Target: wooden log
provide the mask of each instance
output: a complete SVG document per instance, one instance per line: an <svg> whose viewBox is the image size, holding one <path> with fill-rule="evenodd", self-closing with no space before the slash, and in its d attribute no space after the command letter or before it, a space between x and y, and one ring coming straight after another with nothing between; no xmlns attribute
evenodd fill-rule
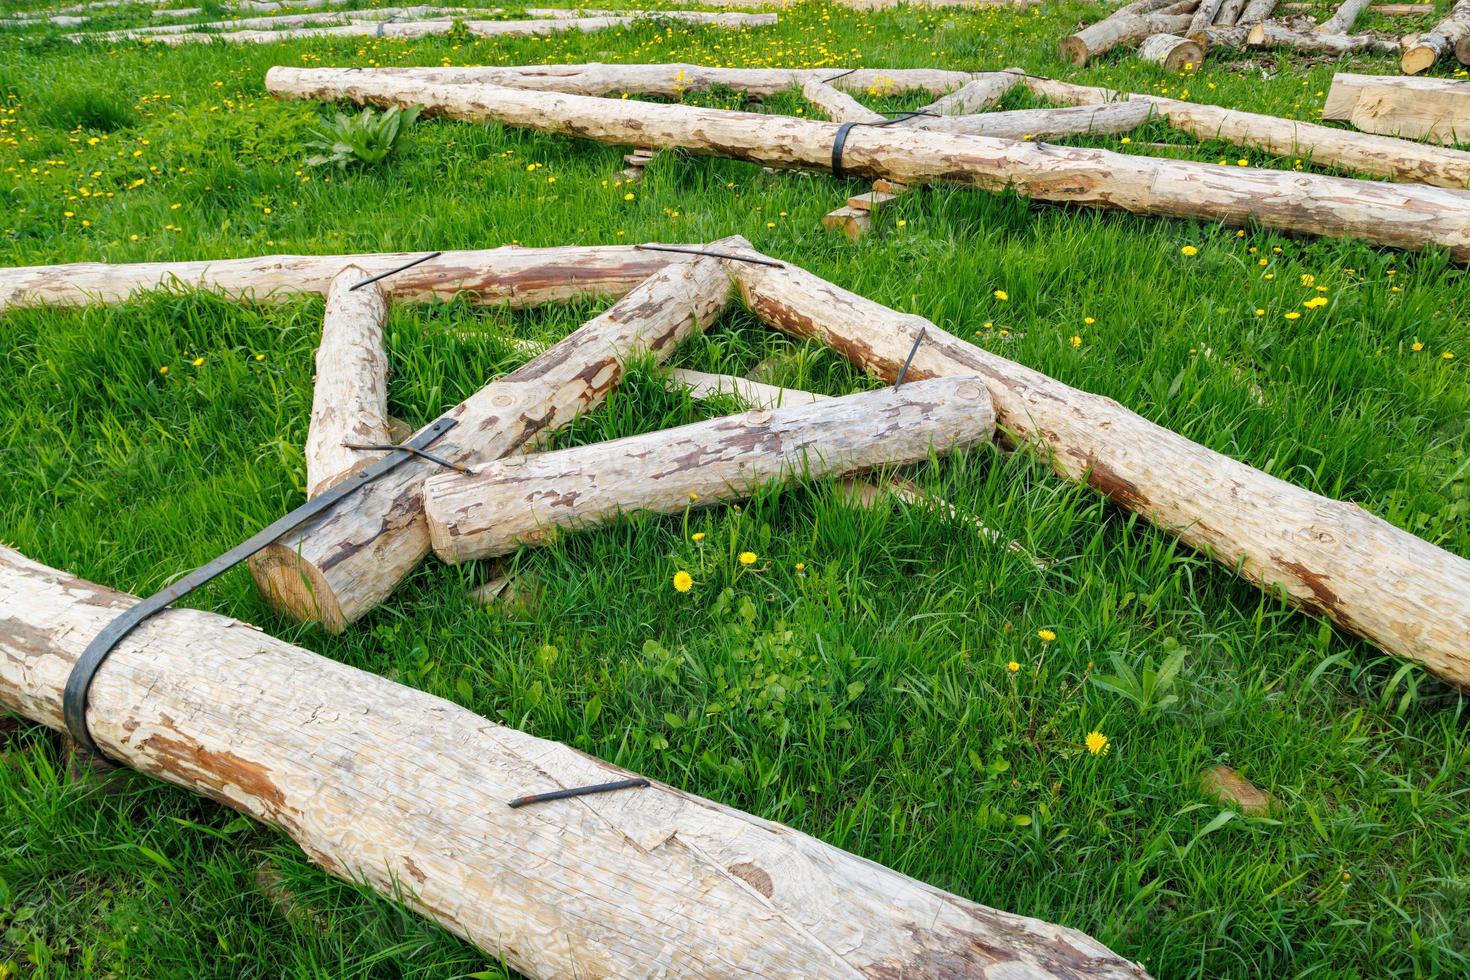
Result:
<svg viewBox="0 0 1470 980"><path fill-rule="evenodd" d="M1213 25L1222 5L1221 0L1201 0L1194 12L1186 32L1188 34L1192 34L1197 31L1201 31ZM1155 60L1150 58L1144 60Z"/></svg>
<svg viewBox="0 0 1470 980"><path fill-rule="evenodd" d="M1273 23L1255 23L1249 29L1246 39L1246 47L1257 49L1288 48L1299 51L1337 56L1360 51L1382 54L1398 53L1400 49L1399 41L1368 35L1332 35L1298 31Z"/></svg>
<svg viewBox="0 0 1470 980"><path fill-rule="evenodd" d="M1441 143L1470 142L1470 83L1445 79L1396 76L1375 76L1340 73L1334 76L1323 111L1323 119L1346 119L1362 131Z"/></svg>
<svg viewBox="0 0 1470 980"><path fill-rule="evenodd" d="M743 262L730 263L746 306L765 322L796 337L823 341L864 369L885 379L896 376L921 329L926 331L907 374L911 378L975 373L984 379L994 401L998 428L1011 442L1037 448L1060 476L1090 486L1268 591L1394 654L1421 664L1446 682L1470 689L1470 562L1385 522L1357 506L1312 493L1203 446L1132 413L1110 399L1081 391L958 339L916 315L897 313L789 265L779 269Z"/></svg>
<svg viewBox="0 0 1470 980"><path fill-rule="evenodd" d="M424 507L435 554L448 563L505 555L522 546L541 546L553 539L559 531L595 527L636 511L664 514L744 499L765 482L841 477L882 467L907 465L986 441L993 436L994 421L985 387L975 379L959 377L909 384L803 405L763 409L616 440L481 464L472 477L455 474L433 477L424 484Z"/></svg>
<svg viewBox="0 0 1470 980"><path fill-rule="evenodd" d="M1186 2L1163 8L1155 13L1143 14L1128 13L1126 9L1062 39L1058 48L1059 58L1079 67L1084 66L1090 58L1104 53L1119 45L1137 42L1153 34L1188 32L1192 18L1189 11L1195 8L1196 0L1184 0Z"/></svg>
<svg viewBox="0 0 1470 980"><path fill-rule="evenodd" d="M1408 249L1445 245L1458 260L1470 259L1470 198L1441 188L1380 183L1302 173L1230 167L1088 149L906 129L859 127L847 135L843 169L856 176L890 178L909 184L946 181L1048 200L1213 221L1250 221L1285 231L1357 238ZM426 105L430 113L471 121L495 120L505 124L615 143L676 147L787 168L829 169L836 123L705 108L532 92L489 86L427 86L364 73L329 89L335 97L379 105ZM322 94L324 86L310 69L274 67L267 74L267 88L275 95Z"/></svg>
<svg viewBox="0 0 1470 980"><path fill-rule="evenodd" d="M448 702L278 640L236 620L204 611L171 608L148 621L119 644L91 687L88 727L104 753L121 763L229 806L287 833L324 871L388 895L528 977L872 976L943 977L984 974L1000 963L1017 975L1041 978L1139 978L1144 972L1080 932L988 908L911 879L786 827L652 781L645 787L514 808L506 804L525 795L628 778L635 775L575 749L504 727ZM90 638L137 600L0 549L0 704L50 728L62 729L61 692L70 669Z"/></svg>
<svg viewBox="0 0 1470 980"><path fill-rule="evenodd" d="M1190 38L1169 34L1156 34L1143 39L1138 49L1138 58L1148 63L1160 65L1167 71L1175 72L1193 69L1199 67L1204 57L1205 49L1201 43Z"/></svg>
<svg viewBox="0 0 1470 980"><path fill-rule="evenodd" d="M1017 110L950 117L940 120L925 120L919 128L1007 139L1040 140L1079 135L1106 135L1132 131L1145 123L1155 113L1151 104L1141 100L1089 106Z"/></svg>
<svg viewBox="0 0 1470 980"><path fill-rule="evenodd" d="M1356 22L1364 9L1368 7L1368 0L1342 0L1332 16L1314 28L1314 33L1333 35L1346 34Z"/></svg>
<svg viewBox="0 0 1470 980"><path fill-rule="evenodd" d="M1205 104L1127 93L1046 79L1037 79L1026 82L1033 93L1055 101L1086 105L1107 105L1118 99L1148 102L1171 126L1203 140L1218 140L1286 156L1299 156L1319 165L1340 167L1408 183L1422 183L1449 188L1470 187L1470 153L1381 136L1372 135Z"/></svg>
<svg viewBox="0 0 1470 980"><path fill-rule="evenodd" d="M863 237L871 228L871 216L868 210L856 208L849 205L844 205L829 212L821 218L823 227L830 231L841 231L850 241L856 241Z"/></svg>
<svg viewBox="0 0 1470 980"><path fill-rule="evenodd" d="M924 91L941 96L981 76L974 73L936 69L834 68L810 69L726 68L680 63L656 64L586 64L487 67L426 67L362 69L318 69L311 81L322 86L320 98L329 98L332 87L361 73L376 78L392 77L427 85L483 84L593 96L635 93L673 98L718 87L728 87L756 97L769 97L800 88L807 79L819 80L850 93Z"/></svg>
<svg viewBox="0 0 1470 980"><path fill-rule="evenodd" d="M1457 0L1447 17L1442 20L1429 33L1419 36L1414 43L1405 45L1400 62L1401 69L1405 74L1414 75L1427 70L1440 58L1456 48L1457 42L1470 35L1470 0Z"/></svg>
<svg viewBox="0 0 1470 980"><path fill-rule="evenodd" d="M383 334L388 312L388 299L376 282L354 288L369 278L360 267L349 265L333 279L327 294L321 343L316 353L316 377L311 417L305 449L308 497L313 497L373 462L379 455L346 448L349 443L382 445L391 442L387 411L387 362Z"/></svg>
<svg viewBox="0 0 1470 980"><path fill-rule="evenodd" d="M1271 16L1279 0L1248 0L1237 22L1238 25L1249 27L1262 22Z"/></svg>
<svg viewBox="0 0 1470 980"><path fill-rule="evenodd" d="M219 292L234 299L265 304L295 301L301 294L325 295L334 276L348 262L375 276L427 256L428 252L348 255L273 255L236 259L130 264L87 263L0 268L0 310L30 306L76 306L119 303L148 291L199 290ZM588 296L620 296L665 266L684 259L680 254L640 250L633 246L530 248L504 246L495 249L450 251L383 280L383 287L395 302L428 302L462 295L479 304L524 307Z"/></svg>
<svg viewBox="0 0 1470 980"><path fill-rule="evenodd" d="M117 40L144 35L183 33L208 30L223 31L258 28L275 29L334 23L392 20L410 20L432 18L442 18L447 15L467 12L462 9L418 5L406 7L390 7L344 11L344 10L277 16L248 17L189 24L168 24L147 26L124 31L100 32L72 35L71 39Z"/></svg>
<svg viewBox="0 0 1470 980"><path fill-rule="evenodd" d="M735 397L755 409L770 409L805 406L830 401L829 397L795 389L789 389L728 375L713 374L685 369L671 369L668 375L673 387L687 390L693 399L700 400L721 396Z"/></svg>
<svg viewBox="0 0 1470 980"><path fill-rule="evenodd" d="M411 38L448 34L459 23L472 35L487 37L521 37L580 31L587 32L634 26L641 21L656 18L710 27L743 29L777 24L777 14L717 13L690 11L630 11L625 14L608 16L522 20L481 20L355 21L332 27L308 27L273 30L239 30L216 32L189 32L165 34L141 34L134 31L120 31L103 34L68 35L71 40L142 40L173 45L219 41L235 43L269 43L306 38L360 36Z"/></svg>
<svg viewBox="0 0 1470 980"><path fill-rule="evenodd" d="M1215 27L1230 27L1235 25L1245 5L1245 0L1225 0L1221 4L1212 23Z"/></svg>
<svg viewBox="0 0 1470 980"><path fill-rule="evenodd" d="M621 379L626 358L642 350L657 358L666 357L680 341L718 316L728 301L731 284L716 259L701 258L657 272L603 313L525 365L481 389L445 414L459 423L432 446L435 455L463 465L529 450L542 438L577 415L597 406ZM422 513L421 486L439 467L422 459L406 463L355 492L326 513L256 554L249 564L262 591L282 613L300 620L320 620L329 631L339 632L384 600L429 551L429 535Z"/></svg>
<svg viewBox="0 0 1470 980"><path fill-rule="evenodd" d="M1382 16L1426 16L1435 13L1435 5L1431 3L1387 3L1385 4L1369 4L1366 8L1368 12ZM1280 5L1280 9L1295 12L1309 12L1317 9L1321 4L1306 2L1289 2Z"/></svg>
<svg viewBox="0 0 1470 980"><path fill-rule="evenodd" d="M1001 71L979 76L954 91L923 107L918 111L937 116L952 116L974 113L997 104L1007 93L1019 83L1024 74L1021 68L1008 68ZM923 117L916 117L910 124L920 121Z"/></svg>
<svg viewBox="0 0 1470 980"><path fill-rule="evenodd" d="M801 90L804 97L823 112L828 119L838 122L883 122L887 117L866 107L850 95L816 78L807 78L802 83Z"/></svg>

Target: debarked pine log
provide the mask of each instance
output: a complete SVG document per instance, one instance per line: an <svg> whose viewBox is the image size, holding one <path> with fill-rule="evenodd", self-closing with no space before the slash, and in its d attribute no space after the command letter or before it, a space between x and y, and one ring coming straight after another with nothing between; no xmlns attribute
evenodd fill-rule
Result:
<svg viewBox="0 0 1470 980"><path fill-rule="evenodd" d="M1025 82L1033 93L1049 100L1076 105L1106 105L1145 101L1173 127L1203 140L1216 140L1309 160L1315 165L1339 167L1389 178L1397 182L1429 184L1458 190L1470 184L1470 152L1422 144L1409 140L1367 134L1289 119L1229 109L1219 106L1123 92L1053 80L1032 78Z"/></svg>
<svg viewBox="0 0 1470 980"><path fill-rule="evenodd" d="M237 43L271 43L302 38L359 36L413 38L450 33L459 23L472 35L490 37L517 37L581 31L588 32L621 27L630 27L654 18L712 27L741 28L775 25L778 20L777 14L715 13L682 11L630 12L626 15L570 18L554 18L506 21L482 20L459 21L454 20L382 21L353 22L333 27L307 27L272 30L246 30L160 34L139 34L128 30L106 34L78 34L69 36L73 41L102 40L137 40L174 45L218 41Z"/></svg>
<svg viewBox="0 0 1470 980"><path fill-rule="evenodd" d="M1323 109L1323 119L1346 119L1362 131L1443 143L1470 142L1470 83L1448 79L1408 76L1377 76L1340 73L1335 75Z"/></svg>
<svg viewBox="0 0 1470 980"><path fill-rule="evenodd" d="M551 432L601 403L621 379L627 359L643 351L657 359L668 355L678 343L719 316L730 298L730 281L717 259L701 258L660 270L597 317L525 365L486 386L445 414L458 424L432 445L432 453L462 466L531 449ZM329 631L339 632L383 601L428 553L431 545L422 510L421 488L425 478L443 470L430 460L415 459L357 490L333 508L254 555L249 565L263 593L284 614L300 620L320 620Z"/></svg>
<svg viewBox="0 0 1470 980"><path fill-rule="evenodd" d="M920 90L941 96L988 74L924 68L827 69L725 68L682 63L652 64L582 64L488 67L412 67L365 69L320 68L308 80L322 87L317 95L304 90L293 94L303 97L333 99L334 86L358 74L398 78L426 85L491 85L592 96L643 94L672 98L717 87L728 87L755 97L768 97L799 88L810 79L853 93L888 94ZM296 77L296 84L307 82L308 78Z"/></svg>
<svg viewBox="0 0 1470 980"><path fill-rule="evenodd" d="M956 338L919 316L898 313L789 265L779 269L743 262L729 263L746 305L761 320L793 336L825 342L858 366L884 379L895 377L923 329L908 378L978 374L991 391L999 431L1012 443L1039 448L1059 475L1086 484L1263 588L1395 655L1419 663L1447 682L1470 690L1470 561L1437 547L1351 504L1316 494L1195 443L1126 409L1111 399L1083 392Z"/></svg>
<svg viewBox="0 0 1470 980"><path fill-rule="evenodd" d="M885 177L906 184L954 182L992 190L1012 190L1027 197L1149 214L1219 221L1251 221L1280 230L1360 239L1401 248L1447 247L1458 261L1470 260L1470 195L1433 187L1388 184L1303 173L1232 167L1114 153L1102 150L887 127L857 127L847 135L843 169L854 176ZM361 75L327 84L310 69L274 67L267 73L267 87L275 96L324 95L377 106L425 104L428 112L466 121L497 121L505 124L612 143L675 147L786 168L830 169L837 124L791 117L517 90L492 86L426 86L389 76Z"/></svg>
<svg viewBox="0 0 1470 980"><path fill-rule="evenodd" d="M316 374L311 415L305 450L308 497L313 497L374 462L378 455L350 449L349 444L386 444L391 441L387 409L387 361L383 334L388 312L388 300L378 283L370 282L361 268L350 264L334 278L327 292L321 342L316 353Z"/></svg>
<svg viewBox="0 0 1470 980"><path fill-rule="evenodd" d="M852 122L883 122L887 117L863 105L852 96L813 76L804 80L801 85L801 91L804 98L813 105L822 110L828 119L841 123Z"/></svg>
<svg viewBox="0 0 1470 980"><path fill-rule="evenodd" d="M546 544L559 530L593 527L639 511L663 514L742 499L767 482L840 477L884 467L908 465L991 439L995 422L985 387L976 379L946 378L856 394L808 405L761 409L627 438L480 464L471 475L450 474L431 478L424 485L424 506L435 554L452 563L507 554L521 546Z"/></svg>
<svg viewBox="0 0 1470 980"><path fill-rule="evenodd" d="M0 309L31 306L77 306L123 302L138 293L159 290L203 290L257 303L291 302L303 294L325 295L334 276L349 262L370 275L385 273L431 254L402 252L353 255L272 255L237 259L125 264L92 263L0 268ZM384 279L381 285L395 302L419 302L464 297L479 304L524 307L588 296L618 297L666 266L686 258L678 254L618 246L531 248L504 246L495 249L450 251Z"/></svg>
<svg viewBox="0 0 1470 980"><path fill-rule="evenodd" d="M1369 0L1343 0L1331 16L1313 29L1315 33L1332 35L1345 34L1350 30L1363 11L1369 4Z"/></svg>
<svg viewBox="0 0 1470 980"><path fill-rule="evenodd" d="M1121 44L1135 43L1153 34L1181 34L1188 31L1192 18L1190 13L1197 5L1197 0L1184 1L1149 14L1130 14L1120 11L1107 18L1062 39L1058 48L1058 54L1061 59L1079 67L1084 66L1090 58L1104 53Z"/></svg>
<svg viewBox="0 0 1470 980"><path fill-rule="evenodd" d="M1201 43L1188 37L1182 37L1171 34L1156 34L1143 39L1138 48L1138 57L1145 62L1162 66L1166 71L1182 71L1199 67L1206 51Z"/></svg>
<svg viewBox="0 0 1470 980"><path fill-rule="evenodd" d="M506 803L524 795L630 778L633 774L567 746L505 728L454 704L289 644L227 617L191 609L169 609L124 638L97 675L89 696L88 727L107 757L275 826L295 840L318 867L394 898L529 977L750 976L939 978L959 976L1130 980L1144 972L1079 931L992 909L941 891L786 827L661 784L516 808ZM74 662L92 636L137 600L0 548L0 706L59 730L63 686Z"/></svg>
<svg viewBox="0 0 1470 980"><path fill-rule="evenodd" d="M983 113L926 120L915 120L915 128L1009 139L1049 139L1078 135L1107 135L1132 131L1147 122L1155 113L1150 103L1139 101L1123 102L1061 108L1028 109Z"/></svg>
<svg viewBox="0 0 1470 980"><path fill-rule="evenodd" d="M1266 22L1252 25L1247 32L1245 44L1247 48L1262 49L1284 47L1299 51L1337 56L1359 51L1383 54L1398 53L1401 46L1399 41L1368 35L1352 35L1299 32L1278 24Z"/></svg>

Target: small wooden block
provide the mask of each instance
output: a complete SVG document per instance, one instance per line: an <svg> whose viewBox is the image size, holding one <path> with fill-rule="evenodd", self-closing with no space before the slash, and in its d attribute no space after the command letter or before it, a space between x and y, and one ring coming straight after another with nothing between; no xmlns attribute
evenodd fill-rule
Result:
<svg viewBox="0 0 1470 980"><path fill-rule="evenodd" d="M1224 804L1237 806L1243 814L1266 816L1275 804L1274 798L1268 793L1256 787L1229 767L1222 765L1201 773L1201 782L1205 792Z"/></svg>
<svg viewBox="0 0 1470 980"><path fill-rule="evenodd" d="M893 193L874 190L867 193L855 196L848 200L847 206L852 209L864 211L872 211L895 199L897 195Z"/></svg>
<svg viewBox="0 0 1470 980"><path fill-rule="evenodd" d="M648 151L635 151L634 153L626 154L623 159L627 163L631 165L641 167L645 166L653 160L654 154Z"/></svg>
<svg viewBox="0 0 1470 980"><path fill-rule="evenodd" d="M885 178L879 178L874 180L872 184L873 190L877 192L895 195L903 193L908 190L908 186L904 184Z"/></svg>
<svg viewBox="0 0 1470 980"><path fill-rule="evenodd" d="M871 219L868 212L850 207L840 207L822 218L822 225L829 230L840 230L851 240L855 241L862 237L871 227Z"/></svg>

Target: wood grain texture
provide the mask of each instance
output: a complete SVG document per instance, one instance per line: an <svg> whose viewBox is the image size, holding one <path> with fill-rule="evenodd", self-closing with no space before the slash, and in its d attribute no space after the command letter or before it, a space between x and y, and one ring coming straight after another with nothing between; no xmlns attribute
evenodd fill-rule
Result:
<svg viewBox="0 0 1470 980"><path fill-rule="evenodd" d="M1089 134L1106 135L1132 131L1145 123L1155 114L1152 105L1141 100L1115 103L1059 108L1026 109L947 117L943 119L916 121L916 128L1008 139L1050 139Z"/></svg>
<svg viewBox="0 0 1470 980"><path fill-rule="evenodd" d="M851 131L844 150L844 170L855 176L889 178L905 184L949 182L1047 200L1147 214L1221 221L1251 221L1280 230L1360 239L1401 248L1447 247L1458 261L1470 260L1470 197L1437 187L1394 185L1304 173L1230 167L1028 142L907 129L866 127ZM785 168L829 169L837 124L791 117L538 92L479 85L428 86L390 76L323 76L310 69L275 67L266 74L269 91L281 97L331 97L380 105L425 105L428 112L466 121L494 120L509 125L614 143L674 147Z"/></svg>
<svg viewBox="0 0 1470 980"><path fill-rule="evenodd" d="M1315 494L1203 446L1143 418L1107 398L1083 392L954 337L918 316L897 313L789 265L780 269L733 261L731 265L747 307L765 322L797 337L821 340L865 370L888 380L896 375L921 328L927 330L909 372L910 379L972 373L984 378L993 398L999 430L1013 442L1037 448L1060 476L1089 486L1268 591L1400 657L1417 662L1450 684L1470 689L1470 562L1385 522L1356 505Z"/></svg>
<svg viewBox="0 0 1470 980"><path fill-rule="evenodd" d="M1319 165L1339 167L1388 178L1396 182L1427 184L1460 190L1470 185L1470 152L1425 145L1408 140L1368 134L1216 106L1043 79L1028 79L1027 84L1035 94L1054 101L1078 105L1105 105L1132 102L1146 102L1173 127L1203 140L1218 140L1286 156L1297 156Z"/></svg>
<svg viewBox="0 0 1470 980"><path fill-rule="evenodd" d="M1024 74L1021 68L1008 68L998 72L982 75L971 80L953 91L922 107L919 111L945 117L974 113L994 106L1012 89L1019 83ZM912 121L918 123L920 117Z"/></svg>
<svg viewBox="0 0 1470 980"><path fill-rule="evenodd" d="M887 117L863 105L852 96L815 77L804 79L801 85L801 91L804 98L820 110L830 120L841 123L850 122L859 122L868 123L885 121Z"/></svg>
<svg viewBox="0 0 1470 980"><path fill-rule="evenodd" d="M1168 7L1156 13L1146 14L1133 14L1117 13L1062 39L1058 47L1058 54L1061 59L1079 67L1086 65L1089 60L1118 46L1139 42L1150 35L1164 33L1187 33L1192 19L1188 10L1173 14L1174 7ZM1190 3L1188 7L1192 10L1195 4Z"/></svg>
<svg viewBox="0 0 1470 980"><path fill-rule="evenodd" d="M1356 22L1358 18L1369 5L1369 0L1343 0L1330 17L1314 28L1314 32L1331 35L1346 34Z"/></svg>
<svg viewBox="0 0 1470 980"><path fill-rule="evenodd" d="M1287 48L1302 52L1338 56L1361 51L1379 54L1397 54L1400 50L1400 42L1371 35L1326 34L1322 33L1298 31L1274 22L1264 22L1251 25L1247 33L1245 47L1252 49Z"/></svg>
<svg viewBox="0 0 1470 980"><path fill-rule="evenodd" d="M435 554L449 563L505 555L523 546L543 546L561 530L588 529L636 512L667 514L744 499L763 484L801 479L818 480L846 476L886 466L908 465L991 439L995 426L987 390L976 379L959 377L920 382L801 405L762 409L626 438L476 465L474 475L449 474L431 478L424 484L424 507Z"/></svg>
<svg viewBox="0 0 1470 980"><path fill-rule="evenodd" d="M492 382L445 414L459 423L431 447L436 455L463 465L530 450L555 429L600 404L621 379L626 359L641 351L662 359L687 336L718 318L730 298L731 283L717 259L699 258L658 271L597 317L520 368ZM417 458L358 490L324 514L254 555L249 565L263 593L284 614L303 621L320 620L329 631L338 632L383 601L429 552L429 533L423 517L421 494L422 482L441 468ZM744 243L738 238L719 243L726 247Z"/></svg>
<svg viewBox="0 0 1470 980"><path fill-rule="evenodd" d="M354 288L368 277L360 267L348 264L332 281L327 294L321 341L315 356L316 373L310 422L305 449L308 497L313 497L373 462L379 455L348 449L346 443L383 445L392 441L387 411L387 360L383 334L388 312L388 300L377 282Z"/></svg>
<svg viewBox="0 0 1470 980"><path fill-rule="evenodd" d="M1357 128L1366 132L1443 143L1470 142L1470 83L1455 80L1412 76L1374 76L1339 72L1334 76L1323 110L1323 119L1348 120Z"/></svg>
<svg viewBox="0 0 1470 980"><path fill-rule="evenodd" d="M24 306L77 306L123 302L138 293L152 291L203 290L219 292L234 299L263 304L295 301L302 293L325 295L333 277L349 262L374 276L428 255L427 251L352 255L272 255L234 259L128 264L88 263L0 268L0 310ZM445 251L439 257L384 279L382 286L395 302L424 302L461 296L479 304L524 307L588 296L620 296L670 263L685 261L680 254L639 250L634 246L530 248L503 246L496 249Z"/></svg>
<svg viewBox="0 0 1470 980"><path fill-rule="evenodd" d="M123 641L97 675L90 697L89 726L100 747L113 759L241 811L290 835L319 867L397 899L530 978L698 977L729 976L892 978L1139 978L1144 972L1080 932L982 906L923 884L793 830L655 782L644 788L510 809L506 801L523 795L626 778L630 773L567 746L501 727L463 708L288 644L234 620L207 612L173 609L154 617ZM41 565L0 546L0 704L46 726L61 729L61 691L70 668L89 639L134 599Z"/></svg>
<svg viewBox="0 0 1470 980"><path fill-rule="evenodd" d="M1138 57L1145 62L1158 65L1169 71L1176 72L1198 68L1203 60L1205 49L1201 43L1191 38L1170 34L1156 34L1143 39L1138 48Z"/></svg>

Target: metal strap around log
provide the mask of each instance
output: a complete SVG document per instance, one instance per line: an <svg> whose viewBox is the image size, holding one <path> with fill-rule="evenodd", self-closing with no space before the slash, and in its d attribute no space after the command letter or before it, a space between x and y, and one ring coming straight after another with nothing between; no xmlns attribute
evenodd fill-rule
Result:
<svg viewBox="0 0 1470 980"><path fill-rule="evenodd" d="M421 456L426 449L457 424L455 418L441 417L400 446L389 447L389 454L282 517L229 551L194 570L155 594L138 602L107 624L87 646L72 668L63 691L63 717L69 734L76 744L98 755L104 755L91 737L86 721L89 690L96 673L117 644L141 623L245 560L268 545L326 511L343 498L388 473L404 462Z"/></svg>
<svg viewBox="0 0 1470 980"><path fill-rule="evenodd" d="M852 128L861 126L884 127L922 116L936 116L935 113L919 110L910 112L881 121L865 122L859 121L842 123L839 127L834 136L831 154L831 171L834 177L840 178L845 176L842 160L843 152L848 135Z"/></svg>

